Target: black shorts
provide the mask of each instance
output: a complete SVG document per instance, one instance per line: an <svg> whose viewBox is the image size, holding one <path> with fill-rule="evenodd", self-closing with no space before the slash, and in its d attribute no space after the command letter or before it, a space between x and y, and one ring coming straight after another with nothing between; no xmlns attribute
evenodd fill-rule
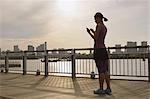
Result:
<svg viewBox="0 0 150 99"><path fill-rule="evenodd" d="M106 48L101 48L97 49L94 49L94 59L97 60L107 60L109 58L108 55Z"/></svg>

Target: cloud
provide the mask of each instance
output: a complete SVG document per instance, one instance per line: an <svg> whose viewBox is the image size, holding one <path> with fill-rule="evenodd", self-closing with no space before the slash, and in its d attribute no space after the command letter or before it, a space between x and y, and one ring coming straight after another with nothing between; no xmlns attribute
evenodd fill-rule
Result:
<svg viewBox="0 0 150 99"><path fill-rule="evenodd" d="M49 6L48 3L50 2L46 1L38 0L35 2L35 0L15 0L4 0L0 1L2 6L1 7L2 11L1 16L2 16L0 21L1 27L1 38L35 38L39 37L43 35L46 35L46 33L44 29L44 25L46 25L48 21L47 20L45 17L48 15L45 11L48 7Z"/></svg>

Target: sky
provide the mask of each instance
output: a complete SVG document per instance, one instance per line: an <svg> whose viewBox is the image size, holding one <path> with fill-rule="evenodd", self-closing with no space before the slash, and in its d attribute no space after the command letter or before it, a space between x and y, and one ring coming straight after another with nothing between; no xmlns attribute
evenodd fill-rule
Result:
<svg viewBox="0 0 150 99"><path fill-rule="evenodd" d="M139 46L141 41L148 41L148 44L150 44L150 4L149 0L0 0L0 47L3 51L7 49L12 50L14 45L18 45L20 49L26 50L28 45L32 45L35 47L45 42L48 44L48 49L61 48L89 48L93 47L93 41L86 31L86 27L95 29L94 14L97 12L101 12L109 20L104 23L108 29L105 41L106 46L115 46L115 44L122 44L122 46L126 45L127 41L135 41Z"/></svg>

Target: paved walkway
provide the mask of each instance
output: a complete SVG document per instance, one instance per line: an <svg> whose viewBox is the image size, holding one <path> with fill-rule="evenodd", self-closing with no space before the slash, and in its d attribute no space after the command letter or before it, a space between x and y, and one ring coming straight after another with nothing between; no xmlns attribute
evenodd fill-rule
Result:
<svg viewBox="0 0 150 99"><path fill-rule="evenodd" d="M111 82L113 93L111 96L107 95L94 95L92 91L98 88L98 79L92 80L93 79L83 78L78 78L74 81L72 81L72 79L68 77L61 77L53 76L49 76L45 78L44 76L27 75L15 74L10 74L0 73L0 99L150 99L150 82L138 81L130 81L116 80L112 80Z"/></svg>

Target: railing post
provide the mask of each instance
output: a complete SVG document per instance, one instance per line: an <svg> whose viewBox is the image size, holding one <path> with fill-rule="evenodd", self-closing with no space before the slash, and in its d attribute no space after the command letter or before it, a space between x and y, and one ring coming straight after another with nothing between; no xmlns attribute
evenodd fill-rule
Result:
<svg viewBox="0 0 150 99"><path fill-rule="evenodd" d="M27 73L27 56L26 52L23 52L23 75L26 75Z"/></svg>
<svg viewBox="0 0 150 99"><path fill-rule="evenodd" d="M8 73L9 69L9 63L8 52L6 52L5 59L5 73Z"/></svg>
<svg viewBox="0 0 150 99"><path fill-rule="evenodd" d="M72 79L75 79L76 77L75 62L75 51L76 50L72 49L71 54L72 67Z"/></svg>
<svg viewBox="0 0 150 99"><path fill-rule="evenodd" d="M150 53L148 53L148 80L150 83Z"/></svg>
<svg viewBox="0 0 150 99"><path fill-rule="evenodd" d="M45 54L45 75L47 78L48 74L48 51L46 49Z"/></svg>

